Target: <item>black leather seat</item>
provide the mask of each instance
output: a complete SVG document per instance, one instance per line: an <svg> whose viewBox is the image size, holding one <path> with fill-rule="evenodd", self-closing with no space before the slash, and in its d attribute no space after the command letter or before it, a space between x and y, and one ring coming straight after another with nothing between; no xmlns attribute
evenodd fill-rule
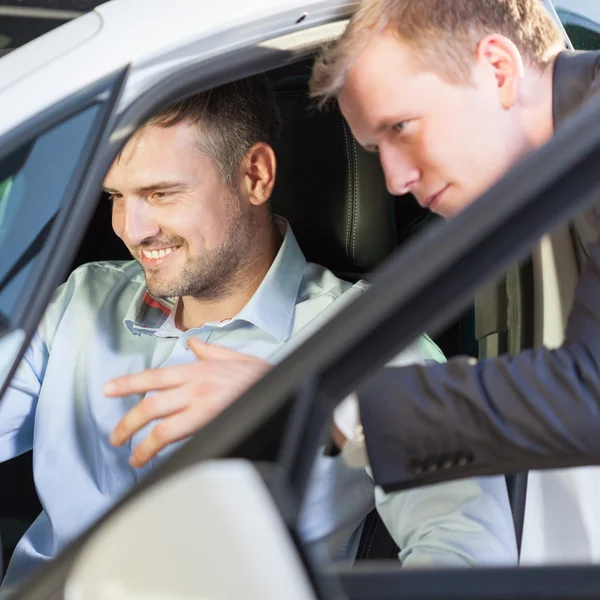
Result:
<svg viewBox="0 0 600 600"><path fill-rule="evenodd" d="M350 280L364 278L397 247L395 211L395 198L387 192L378 157L364 151L355 141L346 123L337 109L320 112L311 107L305 77L290 77L274 83L283 120L282 136L276 150L278 161L277 180L272 200L273 212L287 218L308 260L324 265L341 277ZM381 559L394 558L399 550L374 509L367 517L359 545L357 559Z"/></svg>
<svg viewBox="0 0 600 600"><path fill-rule="evenodd" d="M356 143L338 109L321 112L311 107L305 77L290 77L274 84L283 120L282 134L276 149L278 162L276 183L272 199L273 212L287 218L308 260L324 265L341 277L352 280L359 279L372 270L395 249L397 241L394 213L394 199L386 190L384 178L377 157L367 153Z"/></svg>

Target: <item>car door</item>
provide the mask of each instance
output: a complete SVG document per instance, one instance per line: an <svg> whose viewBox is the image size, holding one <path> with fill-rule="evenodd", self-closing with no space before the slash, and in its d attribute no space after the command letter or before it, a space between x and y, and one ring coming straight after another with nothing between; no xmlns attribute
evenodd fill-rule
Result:
<svg viewBox="0 0 600 600"><path fill-rule="evenodd" d="M75 596L80 588L69 586L71 569L81 556L94 561L96 576L128 577L128 570L121 561L124 555L141 558L132 551L113 556L104 551L102 561L95 561L92 544L107 531L125 527L134 507L142 508L146 500L185 472L191 473L198 463L236 457L267 464L273 486L273 499L294 540L295 513L305 488L307 470L315 454L334 405L412 341L422 330L437 331L468 305L476 289L527 255L543 233L569 222L577 211L593 203L600 192L600 176L594 168L600 154L600 130L589 125L600 121L600 102L596 102L555 136L549 144L518 164L510 174L458 217L436 227L390 261L374 276L372 287L290 355L226 411L147 477L140 487L29 582L20 597L38 600L61 592L65 583ZM352 598L451 598L481 597L482 590L490 590L489 597L545 598L540 582L551 581L557 597L579 598L570 570L517 570L404 573L397 566L380 569L371 564L353 571L334 574ZM186 580L197 582L197 596L202 594L202 578L188 571L199 567L193 561L177 559L179 552L193 552L195 544L211 544L214 540L203 537L203 529L190 519L180 548L169 537L168 554L168 577L177 577L177 568L186 569ZM164 572L155 567L136 572L135 587L111 587L113 595L159 589L166 593ZM596 568L575 572L589 583L600 585L600 574ZM140 548L135 536L118 535L128 549ZM159 507L152 518L168 522L170 512ZM317 590L321 598L334 598L337 591ZM146 551L153 554L158 548L145 541ZM242 510L237 495L230 505ZM185 494L185 489L175 486L172 493ZM306 570L313 572L310 560L305 561Z"/></svg>
<svg viewBox="0 0 600 600"><path fill-rule="evenodd" d="M0 141L0 247L2 254L0 265L0 391L5 389L41 317L50 296L62 279L95 202L95 196L86 204L86 180L96 147L102 139L123 79L121 75L116 75L85 90L70 101L46 111L33 120L4 135ZM5 567L19 538L40 511L31 476L31 455L27 453L16 459L0 464L0 478L7 483L0 490L0 526Z"/></svg>
<svg viewBox="0 0 600 600"><path fill-rule="evenodd" d="M435 245L431 235L377 277L378 290L329 326L305 347L301 348L214 425L209 427L187 448L175 456L140 489L140 495L172 472L201 460L223 456L240 455L257 460L271 460L279 458L296 483L293 489L300 491L306 461L310 455L311 443L298 443L299 436L316 444L317 431L306 437L306 422L324 422L331 404L394 354L420 331L440 326L454 316L484 279L479 269L488 277L499 273L516 259L525 256L533 238L558 221L565 208L557 200L556 194L545 196L540 192L534 199L549 210L546 219L532 219L532 213L515 214L525 190L532 195L531 185L539 191L557 183L518 173L485 207L469 213L456 225L437 231ZM36 579L24 593L24 597L47 597L46 593L64 585L71 562L81 548L85 537ZM288 423L289 412L299 389L303 391L294 420L296 435L289 435L283 447L278 441L282 427ZM567 152L554 157L558 164L557 173L562 177L565 169L578 161ZM102 170L96 162L96 171L88 170L83 183L92 187L93 180ZM444 258L434 251L440 240L448 244L449 252ZM574 136L562 142L583 154L578 138ZM485 248L478 246L476 236L488 234ZM85 213L86 197L82 191L77 198ZM214 68L220 78L225 76L227 65ZM308 411L300 410L307 405L311 407L315 392L320 400ZM520 221L528 224L525 229L517 225ZM397 276L403 270L411 275ZM243 75L241 65L236 76ZM148 105L159 100L147 99ZM413 269L417 262L423 269ZM425 262L421 256L431 256Z"/></svg>
<svg viewBox="0 0 600 600"><path fill-rule="evenodd" d="M2 255L0 266L0 342L3 346L0 362L0 390L4 389L24 348L37 325L49 298L63 274L65 259L79 240L78 235L89 213L77 201L86 184L86 175L96 147L104 132L122 77L115 76L82 93L71 102L40 115L36 121L19 127L0 139L0 244Z"/></svg>

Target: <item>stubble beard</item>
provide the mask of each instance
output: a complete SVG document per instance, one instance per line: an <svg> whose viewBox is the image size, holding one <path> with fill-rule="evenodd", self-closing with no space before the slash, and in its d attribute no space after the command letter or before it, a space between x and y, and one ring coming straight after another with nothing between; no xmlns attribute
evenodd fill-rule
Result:
<svg viewBox="0 0 600 600"><path fill-rule="evenodd" d="M249 217L243 214L238 204L231 201L231 209L234 213L228 227L224 243L219 248L205 252L200 256L187 258L185 266L175 277L168 270L143 268L148 291L156 298L174 298L188 296L208 301L221 299L238 287L244 285L245 276L251 265L254 254L253 250L254 224ZM177 245L181 245L180 251L185 252L187 244L182 240Z"/></svg>

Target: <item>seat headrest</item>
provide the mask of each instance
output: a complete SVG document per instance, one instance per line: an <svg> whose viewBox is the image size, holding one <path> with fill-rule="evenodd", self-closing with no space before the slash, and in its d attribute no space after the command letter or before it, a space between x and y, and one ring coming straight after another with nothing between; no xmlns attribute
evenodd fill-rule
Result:
<svg viewBox="0 0 600 600"><path fill-rule="evenodd" d="M356 143L338 108L320 111L313 106L308 94L306 78L295 77L277 82L274 86L283 120L282 135L275 149L277 156L277 178L272 200L273 212L288 219L307 260L324 265L341 276L358 278L371 270L395 248L397 239L394 218L394 198L387 192L381 167L377 157L365 151Z"/></svg>

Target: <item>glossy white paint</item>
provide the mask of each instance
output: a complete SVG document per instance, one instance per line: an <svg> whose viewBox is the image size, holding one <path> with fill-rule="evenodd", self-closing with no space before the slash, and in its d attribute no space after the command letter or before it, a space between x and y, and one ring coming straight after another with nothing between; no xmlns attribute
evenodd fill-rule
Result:
<svg viewBox="0 0 600 600"><path fill-rule="evenodd" d="M119 112L166 76L184 66L196 64L200 70L203 62L232 50L250 47L270 39L314 26L338 21L357 5L351 0L256 0L250 3L243 0L225 0L215 3L191 0L114 0L100 6L93 12L54 30L0 59L0 136L37 113L60 102L109 75L129 66L130 70L124 92L119 102ZM299 24L295 23L305 12L306 16Z"/></svg>
<svg viewBox="0 0 600 600"><path fill-rule="evenodd" d="M306 600L312 597L305 575L278 513L256 472L247 464L225 462L206 464L161 482L113 515L85 546L70 577L65 595L70 600L116 598L229 598ZM261 44L264 48L292 50L337 35L353 2L344 0L223 0L214 4L203 0L114 0L0 59L0 135L125 66L131 67L126 86L118 106L121 111L166 76L187 65L198 65L227 51ZM567 4L572 8L579 0L559 0L556 5ZM299 24L295 23L306 11L307 17ZM580 0L589 10L591 0ZM322 27L310 29L317 22Z"/></svg>
<svg viewBox="0 0 600 600"><path fill-rule="evenodd" d="M249 462L240 460L222 460L198 465L180 472L145 491L108 519L83 548L68 579L64 596L65 600L225 600L314 600L314 595L299 557L279 512L261 477Z"/></svg>

